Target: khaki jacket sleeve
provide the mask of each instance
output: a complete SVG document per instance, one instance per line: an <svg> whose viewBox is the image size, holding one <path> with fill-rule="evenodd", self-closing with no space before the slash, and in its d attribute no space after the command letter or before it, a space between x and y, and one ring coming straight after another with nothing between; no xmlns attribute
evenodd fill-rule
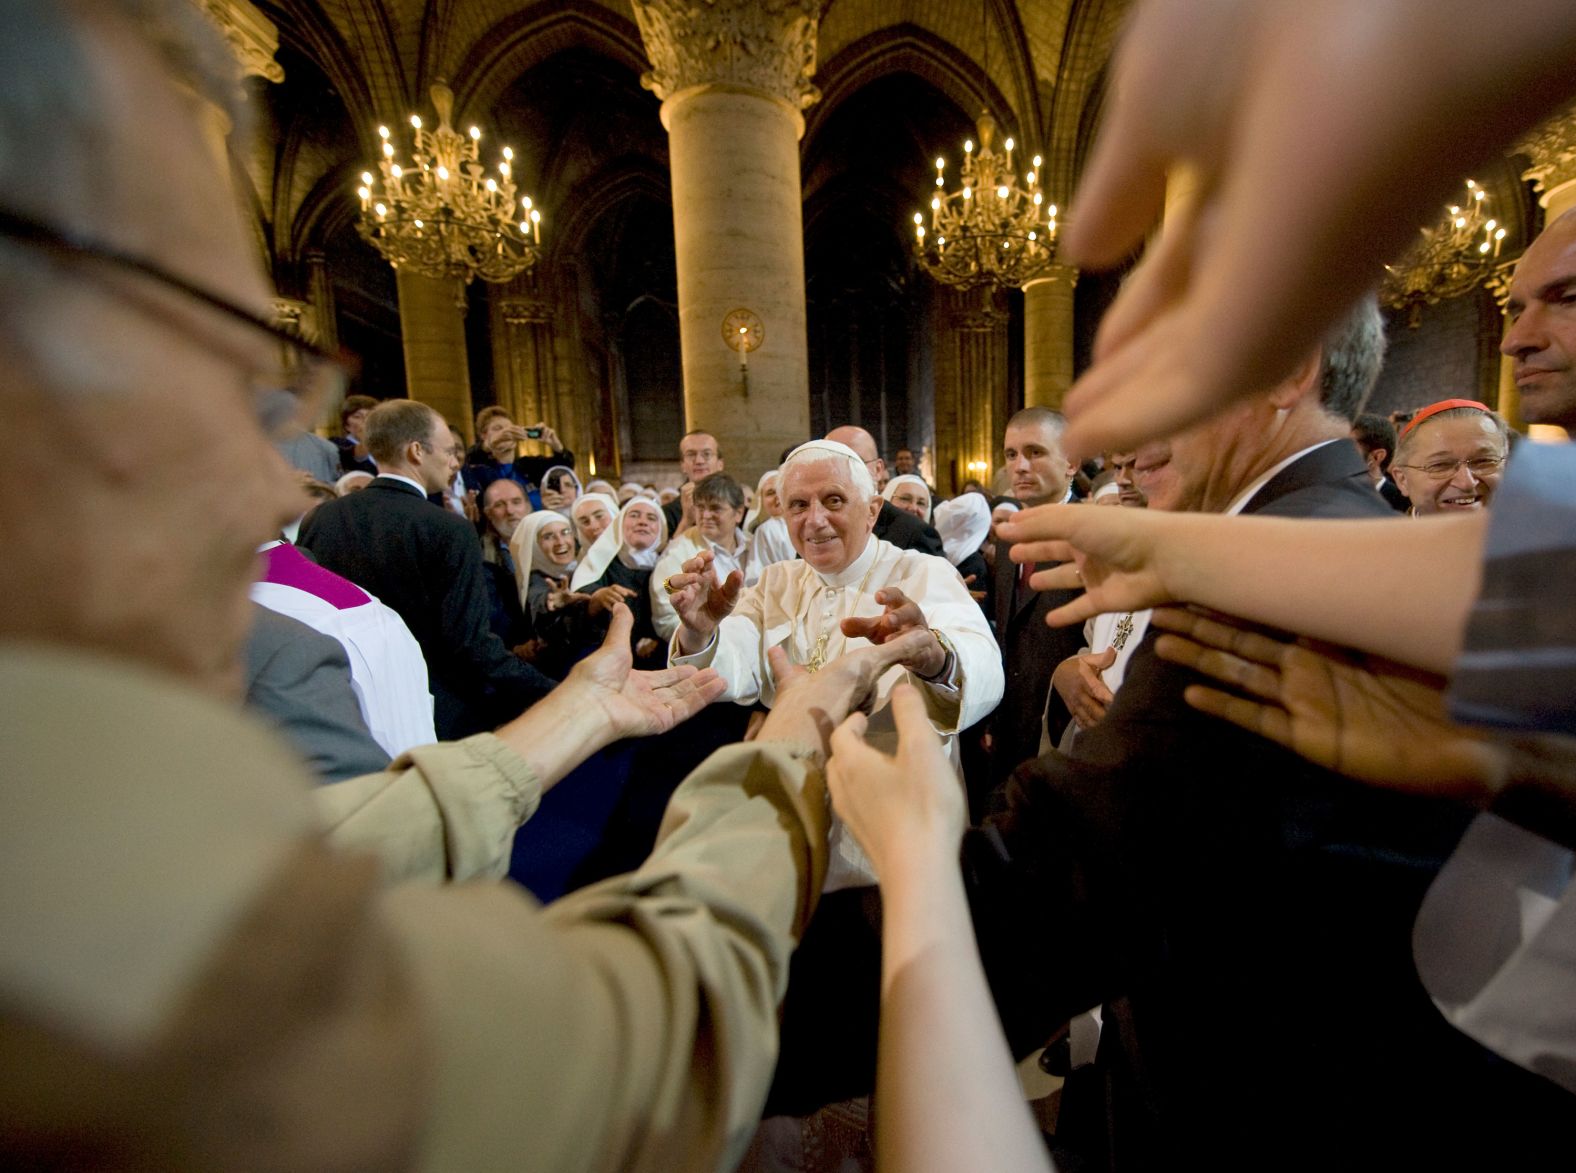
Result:
<svg viewBox="0 0 1576 1173"><path fill-rule="evenodd" d="M489 885L442 889L408 886L385 893L384 914L412 965L438 1060L423 1165L432 1169L693 1170L732 1168L750 1142L777 1054L777 1008L786 986L789 955L814 906L825 869L826 810L820 774L775 746L741 745L720 750L687 779L673 795L655 851L638 871L582 890L541 911L518 889Z"/></svg>
<svg viewBox="0 0 1576 1173"><path fill-rule="evenodd" d="M535 811L541 800L542 786L529 765L493 734L481 734L461 741L416 747L399 756L385 771L318 788L311 793L328 839L337 850L373 854L383 861L385 879L390 883L498 878L506 873L515 832Z"/></svg>

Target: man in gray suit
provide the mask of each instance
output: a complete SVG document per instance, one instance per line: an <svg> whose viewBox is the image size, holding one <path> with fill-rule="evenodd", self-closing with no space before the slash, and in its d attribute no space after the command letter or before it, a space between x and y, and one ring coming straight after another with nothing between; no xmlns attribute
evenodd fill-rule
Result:
<svg viewBox="0 0 1576 1173"><path fill-rule="evenodd" d="M244 655L245 704L266 717L295 747L322 782L336 782L384 770L391 759L372 738L361 715L351 682L348 658L337 640L319 633L299 621L254 604L254 622Z"/></svg>

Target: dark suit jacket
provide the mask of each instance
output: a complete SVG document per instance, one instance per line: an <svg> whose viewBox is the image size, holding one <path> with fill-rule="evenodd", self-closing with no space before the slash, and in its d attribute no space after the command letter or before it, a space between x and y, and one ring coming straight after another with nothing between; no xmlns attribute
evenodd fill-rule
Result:
<svg viewBox="0 0 1576 1173"><path fill-rule="evenodd" d="M515 715L552 687L552 680L514 656L489 628L489 600L479 540L472 525L446 509L432 505L413 487L380 477L359 492L317 507L302 526L298 542L323 565L368 590L402 617L421 647L427 663L438 735L447 740L490 729Z"/></svg>
<svg viewBox="0 0 1576 1173"><path fill-rule="evenodd" d="M339 642L295 620L254 604L253 627L246 646L244 668L245 704L278 728L322 781L336 782L385 769L390 759L368 732L353 690L348 659Z"/></svg>
<svg viewBox="0 0 1576 1173"><path fill-rule="evenodd" d="M1444 1023L1417 979L1409 942L1420 899L1471 815L1448 804L1380 792L1317 768L1270 742L1193 711L1181 697L1193 675L1155 657L1153 634L1136 650L1107 718L1079 738L1072 756L1054 754L1022 766L1001 795L999 810L965 843L965 865L982 953L1010 1036L1019 1052L1030 1051L1071 1015L1105 1002L1108 1015L1097 1066L1104 1083L1106 1162L1111 1168L1148 1169L1198 1161L1215 1168L1453 1168L1516 1164L1576 1111L1576 1100L1491 1056ZM1243 512L1310 518L1393 517L1351 445L1337 442L1310 453L1269 481Z"/></svg>
<svg viewBox="0 0 1576 1173"><path fill-rule="evenodd" d="M938 532L929 524L912 515L899 510L889 502L884 501L873 530L875 536L892 544L900 549L910 549L944 558L944 548Z"/></svg>
<svg viewBox="0 0 1576 1173"><path fill-rule="evenodd" d="M1059 697L1051 697L1051 677L1056 665L1083 648L1082 626L1048 628L1044 616L1078 595L1078 590L1039 592L1019 588L1020 565L1011 561L1007 542L997 542L992 590L993 622L1003 654L1005 681L1003 700L993 716L990 786L1000 784L1019 764L1038 755L1042 729L1049 725L1051 742L1056 744L1070 716Z"/></svg>

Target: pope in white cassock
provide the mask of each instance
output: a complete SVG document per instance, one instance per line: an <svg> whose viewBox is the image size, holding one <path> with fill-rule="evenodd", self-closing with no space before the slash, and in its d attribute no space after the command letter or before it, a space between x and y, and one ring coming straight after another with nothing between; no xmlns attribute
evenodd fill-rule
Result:
<svg viewBox="0 0 1576 1173"><path fill-rule="evenodd" d="M776 692L766 659L769 648L782 647L790 662L814 671L842 654L916 628L928 630L934 638L916 642L916 652L879 679L867 739L887 753L896 749L896 735L888 703L893 689L906 678L919 687L934 726L957 767L956 734L990 713L1001 700L1004 680L1000 654L983 614L948 560L898 548L872 535L882 503L866 466L850 448L832 441L813 441L796 448L782 465L779 492L791 540L801 559L765 566L757 583L745 589L738 572L719 585L704 551L654 589L666 590L681 622L670 643L669 663L713 667L728 685L722 699L771 706ZM826 891L874 883L872 866L838 822L833 825Z"/></svg>

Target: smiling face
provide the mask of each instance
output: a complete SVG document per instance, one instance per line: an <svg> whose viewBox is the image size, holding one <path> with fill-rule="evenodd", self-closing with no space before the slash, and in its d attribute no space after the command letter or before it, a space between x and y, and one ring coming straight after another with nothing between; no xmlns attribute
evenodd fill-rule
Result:
<svg viewBox="0 0 1576 1173"><path fill-rule="evenodd" d="M697 498L694 502L699 530L708 541L724 545L727 549L732 549L736 536L738 526L742 523L746 510L732 507L726 500L709 498L703 499Z"/></svg>
<svg viewBox="0 0 1576 1173"><path fill-rule="evenodd" d="M1474 411L1459 415L1434 417L1419 424L1403 441L1392 470L1397 486L1409 498L1418 516L1485 509L1502 478L1507 444L1492 418Z"/></svg>
<svg viewBox="0 0 1576 1173"><path fill-rule="evenodd" d="M530 511L529 503L522 489L516 482L506 479L500 479L491 483L483 493L483 511L496 534L506 543L513 534L519 523Z"/></svg>
<svg viewBox="0 0 1576 1173"><path fill-rule="evenodd" d="M1499 349L1514 359L1513 374L1521 399L1521 411L1527 422L1553 424L1576 430L1576 216L1567 213L1550 225L1526 250L1513 274L1506 314L1510 323Z"/></svg>
<svg viewBox="0 0 1576 1173"><path fill-rule="evenodd" d="M630 505L625 511L623 518L623 537L626 544L633 549L640 550L652 547L659 541L661 533L661 515L656 505L645 501L638 501Z"/></svg>
<svg viewBox="0 0 1576 1173"><path fill-rule="evenodd" d="M830 457L822 460L792 462L781 478L784 513L793 547L817 572L838 573L856 560L868 544L881 503L879 496L863 501L854 485L846 458Z"/></svg>
<svg viewBox="0 0 1576 1173"><path fill-rule="evenodd" d="M612 514L600 501L592 500L574 510L574 522L582 544L588 547L608 528L612 521Z"/></svg>
<svg viewBox="0 0 1576 1173"><path fill-rule="evenodd" d="M909 514L923 521L928 521L930 514L930 497L928 492L923 486L910 482L903 482L893 492L890 502L896 509Z"/></svg>
<svg viewBox="0 0 1576 1173"><path fill-rule="evenodd" d="M567 565L575 559L575 544L568 522L554 520L542 526L537 535L537 543L540 550L554 565L562 567Z"/></svg>
<svg viewBox="0 0 1576 1173"><path fill-rule="evenodd" d="M764 482L759 491L760 502L762 511L766 517L779 517L783 514L779 490L780 478L774 477Z"/></svg>

